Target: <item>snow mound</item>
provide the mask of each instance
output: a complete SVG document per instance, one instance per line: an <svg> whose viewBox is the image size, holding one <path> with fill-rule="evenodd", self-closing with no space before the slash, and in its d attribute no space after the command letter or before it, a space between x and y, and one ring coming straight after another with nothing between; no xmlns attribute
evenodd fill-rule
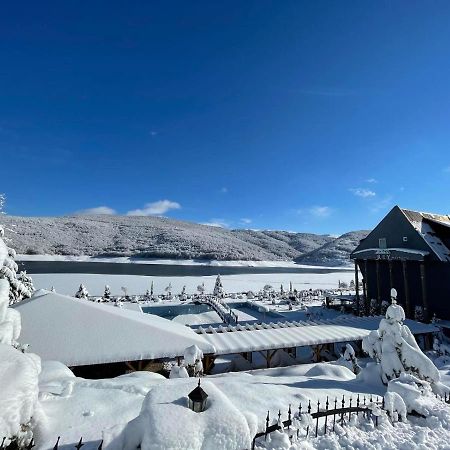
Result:
<svg viewBox="0 0 450 450"><path fill-rule="evenodd" d="M0 359L1 363L0 368L0 403L1 407L0 416L0 436L12 437L20 435L20 429L22 425L27 425L31 420L38 401L38 377L40 369L39 359L34 355L25 354L18 351L9 345L0 344Z"/></svg>
<svg viewBox="0 0 450 450"><path fill-rule="evenodd" d="M144 401L140 415L129 423L122 434L110 443L107 448L128 450L135 449L140 445L142 450L184 449L195 450L230 450L250 448L251 440L251 434L245 417L213 383L203 380L202 387L208 395L208 406L205 412L196 413L188 408L187 396L197 385L197 379L178 379L168 383L161 384L153 388L147 395Z"/></svg>
<svg viewBox="0 0 450 450"><path fill-rule="evenodd" d="M351 380L355 378L354 373L346 367L338 365L332 364L322 363L316 365L306 372L305 376L309 377L313 377L330 378L338 380Z"/></svg>

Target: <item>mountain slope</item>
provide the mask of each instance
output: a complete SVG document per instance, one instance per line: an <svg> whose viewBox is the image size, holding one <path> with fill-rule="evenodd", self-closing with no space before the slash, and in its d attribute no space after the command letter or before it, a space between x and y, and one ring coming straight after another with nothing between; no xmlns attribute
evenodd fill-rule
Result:
<svg viewBox="0 0 450 450"><path fill-rule="evenodd" d="M342 235L332 241L325 244L321 247L313 250L313 251L295 258L296 262L303 264L335 266L344 265L349 263L349 255L357 246L360 240L365 238L370 231L362 230L360 231L354 231Z"/></svg>
<svg viewBox="0 0 450 450"><path fill-rule="evenodd" d="M25 217L3 216L2 222L8 231L7 235L12 245L18 253L33 254L83 255L98 256L124 256L190 259L245 260L299 260L304 257L318 265L322 256L329 262L333 259L333 248L337 253L338 263L348 263L348 253L356 246L349 248L356 238L344 240L333 247L335 240L332 236L275 231L231 230L158 217L102 216L45 217ZM314 252L322 248L321 256L314 258Z"/></svg>

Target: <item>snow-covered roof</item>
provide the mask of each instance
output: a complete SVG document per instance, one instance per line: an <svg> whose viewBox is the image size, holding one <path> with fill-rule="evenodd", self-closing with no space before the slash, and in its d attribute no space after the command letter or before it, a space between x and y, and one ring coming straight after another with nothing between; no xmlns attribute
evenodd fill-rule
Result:
<svg viewBox="0 0 450 450"><path fill-rule="evenodd" d="M435 223L448 227L450 226L450 216L446 216L414 211L402 209L402 211L418 233L433 251L439 259L441 261L450 261L450 250L438 235L432 225Z"/></svg>
<svg viewBox="0 0 450 450"><path fill-rule="evenodd" d="M187 347L195 345L205 353L214 353L214 347L188 327L157 316L105 305L62 295L40 289L32 298L13 306L21 313L22 327L21 342L30 344L30 351L38 354L45 360L58 360L69 366L87 365L114 362L182 356Z"/></svg>
<svg viewBox="0 0 450 450"><path fill-rule="evenodd" d="M228 326L215 329L211 327L205 329L201 327L197 330L208 342L216 348L216 354L220 355L252 351L270 350L291 347L296 347L361 340L373 330L378 329L382 316L367 317L344 316L336 319L316 321L281 322L266 324ZM414 335L439 331L434 325L426 324L410 320L404 320L406 324Z"/></svg>

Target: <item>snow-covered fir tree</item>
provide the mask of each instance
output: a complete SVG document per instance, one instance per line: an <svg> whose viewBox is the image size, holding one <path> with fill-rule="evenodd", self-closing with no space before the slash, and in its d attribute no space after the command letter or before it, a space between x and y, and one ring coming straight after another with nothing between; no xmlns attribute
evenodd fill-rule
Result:
<svg viewBox="0 0 450 450"><path fill-rule="evenodd" d="M224 291L221 280L220 275L217 275L213 292L213 296L223 298L225 294Z"/></svg>
<svg viewBox="0 0 450 450"><path fill-rule="evenodd" d="M105 285L104 292L102 297L103 301L109 301L111 298L111 291L109 286L107 285Z"/></svg>
<svg viewBox="0 0 450 450"><path fill-rule="evenodd" d="M4 234L4 229L0 225L0 238L2 245L0 257L2 261L0 268L0 279L6 279L9 284L9 303L12 304L19 302L23 299L31 297L34 290L31 278L27 275L18 273L18 265L14 260L16 253L14 249L7 247L3 240Z"/></svg>
<svg viewBox="0 0 450 450"><path fill-rule="evenodd" d="M405 313L402 307L396 303L397 292L392 288L392 303L387 309L385 317L381 321L378 329L371 332L368 336L363 339L363 350L378 362L380 366L380 372L383 383L387 384L389 380L399 377L401 373L409 373L420 379L433 383L438 383L440 379L439 371L429 358L422 352L410 330L403 322L405 319Z"/></svg>
<svg viewBox="0 0 450 450"><path fill-rule="evenodd" d="M75 293L75 297L81 299L88 299L89 294L87 289L86 288L83 284L80 284L78 291Z"/></svg>

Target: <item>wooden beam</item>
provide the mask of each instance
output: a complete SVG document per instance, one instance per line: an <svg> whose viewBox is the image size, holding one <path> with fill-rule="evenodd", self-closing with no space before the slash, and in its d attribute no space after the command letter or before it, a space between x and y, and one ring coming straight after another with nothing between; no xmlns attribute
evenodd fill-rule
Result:
<svg viewBox="0 0 450 450"><path fill-rule="evenodd" d="M389 273L390 285L390 289L394 288L393 275L393 261L391 260L388 261L389 267Z"/></svg>
<svg viewBox="0 0 450 450"><path fill-rule="evenodd" d="M136 368L130 363L132 362L125 362L125 364L131 371L135 372L136 370Z"/></svg>
<svg viewBox="0 0 450 450"><path fill-rule="evenodd" d="M378 308L382 307L381 306L381 293L380 274L380 261L378 260L376 260L376 273L377 291L377 298Z"/></svg>
<svg viewBox="0 0 450 450"><path fill-rule="evenodd" d="M370 310L370 306L369 291L368 271L368 262L366 258L364 261L364 276L365 284L364 282L365 292L365 314L369 316Z"/></svg>
<svg viewBox="0 0 450 450"><path fill-rule="evenodd" d="M411 318L411 310L410 306L409 289L408 279L407 266L407 262L406 260L402 260L403 277L404 285L405 297L406 317Z"/></svg>
<svg viewBox="0 0 450 450"><path fill-rule="evenodd" d="M427 296L426 279L425 267L424 262L420 262L420 269L421 283L422 295L422 299L424 314L424 321L428 321L429 317L428 304Z"/></svg>
<svg viewBox="0 0 450 450"><path fill-rule="evenodd" d="M359 288L358 269L357 260L355 260L355 278L356 298L356 312L359 317L360 314L360 301Z"/></svg>

